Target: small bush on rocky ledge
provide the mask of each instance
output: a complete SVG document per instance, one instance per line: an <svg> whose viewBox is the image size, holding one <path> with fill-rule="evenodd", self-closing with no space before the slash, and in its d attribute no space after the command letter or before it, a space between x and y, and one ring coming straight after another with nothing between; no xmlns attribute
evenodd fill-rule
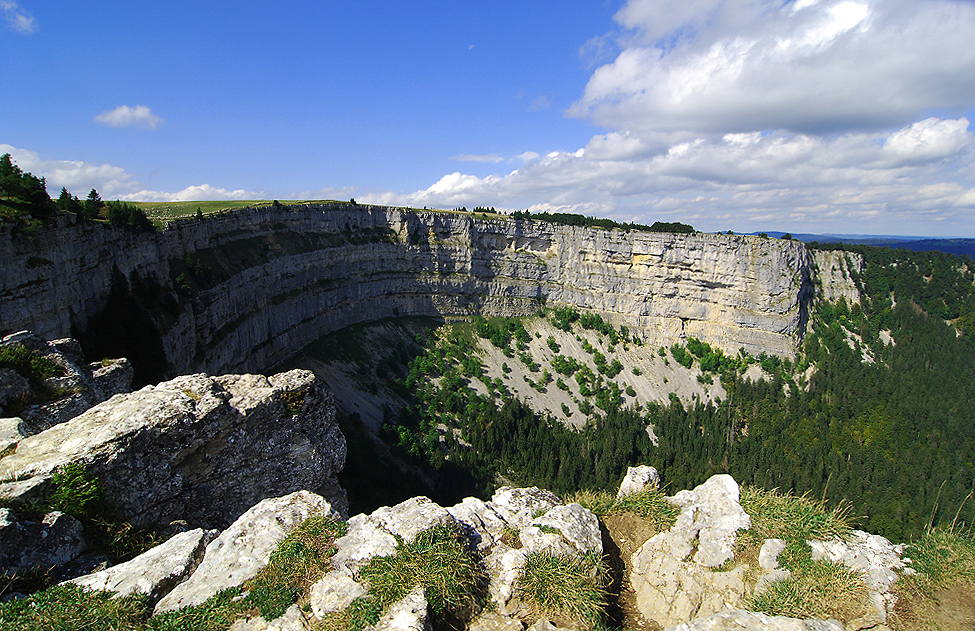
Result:
<svg viewBox="0 0 975 631"><path fill-rule="evenodd" d="M601 560L596 555L572 556L541 551L531 553L527 556L522 574L517 583L518 594L534 613L558 621L564 626L566 622L591 628L598 627L603 623L608 599L608 574Z"/></svg>

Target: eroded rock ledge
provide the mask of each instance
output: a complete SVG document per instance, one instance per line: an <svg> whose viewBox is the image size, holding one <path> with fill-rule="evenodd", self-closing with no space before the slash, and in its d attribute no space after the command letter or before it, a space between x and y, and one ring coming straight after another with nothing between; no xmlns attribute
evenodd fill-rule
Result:
<svg viewBox="0 0 975 631"><path fill-rule="evenodd" d="M360 322L401 315L464 316L479 313L525 315L542 303L590 309L636 332L654 346L692 335L731 352L791 354L805 326L806 308L818 285L828 295L854 295L848 272L858 264L829 260L820 273L805 246L795 241L717 234L665 234L559 226L537 221L385 207L333 205L253 208L172 224L160 233L138 235L95 224L64 225L28 239L0 234L0 331L31 329L48 340L81 332L96 335L111 322L104 309L124 309L132 323L156 334L154 341L143 335L145 348L118 350L139 366L139 353L154 352L156 376L196 372L218 373L261 370L284 360L321 335Z"/></svg>
<svg viewBox="0 0 975 631"><path fill-rule="evenodd" d="M163 528L180 519L192 527L223 528L260 500L307 488L325 496L340 513L347 509L345 494L335 477L345 464L346 442L337 424L332 395L310 371L294 370L269 377L248 374L211 377L201 374L183 376L127 394L119 394L68 421L17 442L15 451L0 460L0 496L15 505L42 497L56 469L70 463L81 462L104 487L107 512L138 527Z"/></svg>
<svg viewBox="0 0 975 631"><path fill-rule="evenodd" d="M375 558L392 555L426 529L448 525L461 534L485 571L487 604L473 613L465 628L478 631L552 631L556 628L542 613L527 605L518 583L529 555L542 552L573 558L604 554L599 522L591 512L578 504L566 503L544 489L504 487L487 502L471 497L452 507L442 507L422 496L349 519L347 533L334 541L336 551L320 580L311 587L306 607L295 605L273 623L256 616L233 624L232 629L302 629L346 607L370 589L359 571ZM844 623L831 619L796 619L746 611L747 597L760 588L744 564L731 571L718 566L734 559L735 534L750 528L750 521L738 501L738 486L730 476L718 475L691 491L684 491L666 500L682 510L674 526L649 540L635 555L627 581L636 592L638 607L647 623L675 631L736 630L825 631L881 629L893 604L889 591L899 572L906 571L901 546L854 531L848 540L807 541L815 556L817 550L860 574L870 595L867 616ZM277 544L310 515L339 516L324 498L304 491L259 502L219 535L199 530L183 533L128 563L74 580L75 584L127 594L146 593L158 614L201 603L221 590L241 584L264 568ZM429 629L431 615L423 586L419 586L385 611L375 629ZM763 547L758 573L766 582L788 579L788 573L773 574L775 552L770 562ZM565 618L556 622L574 628L586 628Z"/></svg>

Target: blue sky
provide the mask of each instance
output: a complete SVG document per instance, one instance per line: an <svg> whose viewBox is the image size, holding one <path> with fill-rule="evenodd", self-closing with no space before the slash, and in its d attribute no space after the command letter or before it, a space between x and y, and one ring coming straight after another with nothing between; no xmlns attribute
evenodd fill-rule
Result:
<svg viewBox="0 0 975 631"><path fill-rule="evenodd" d="M0 152L10 152L21 168L46 177L52 196L63 186L82 198L94 186L107 199L149 200L334 198L423 207L489 206L588 214L628 221L683 221L703 230L830 232L975 237L975 44L975 3L969 0L685 0L625 0L581 2L257 2L82 3L0 0Z"/></svg>

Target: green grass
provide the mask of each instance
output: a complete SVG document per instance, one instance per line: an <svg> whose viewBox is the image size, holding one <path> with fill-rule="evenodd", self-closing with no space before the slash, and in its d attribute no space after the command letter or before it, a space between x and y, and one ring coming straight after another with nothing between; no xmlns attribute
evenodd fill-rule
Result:
<svg viewBox="0 0 975 631"><path fill-rule="evenodd" d="M279 617L295 602L303 602L312 583L320 578L330 568L330 559L334 552L334 539L345 533L345 524L320 516L313 516L305 521L286 537L271 556L268 564L257 576L240 586L221 591L200 606L185 608L150 618L151 610L144 596L113 598L111 592L93 591L70 585L59 585L34 594L23 600L0 604L0 628L16 630L54 629L67 631L77 629L99 629L123 631L214 631L227 629L234 620L255 611L269 620Z"/></svg>
<svg viewBox="0 0 975 631"><path fill-rule="evenodd" d="M218 213L223 211L251 207L264 207L273 205L273 200L225 200L221 201L195 201L173 202L129 202L144 211L149 219L158 224L180 219L195 217L198 209L204 215ZM349 203L332 200L281 200L279 204L288 206L303 205L341 203Z"/></svg>
<svg viewBox="0 0 975 631"><path fill-rule="evenodd" d="M51 588L25 599L11 602L0 605L0 627L6 631L37 631L43 629L66 631L84 630L139 631L146 628L147 606L145 598L112 598L112 592L95 592L69 584Z"/></svg>
<svg viewBox="0 0 975 631"><path fill-rule="evenodd" d="M412 542L400 544L395 555L373 558L360 572L362 579L369 584L369 593L384 609L404 597L416 586L424 586L431 612L438 617L447 616L461 618L473 612L476 602L475 596L481 575L476 562L458 528L452 525L443 525L431 528L419 534Z"/></svg>
<svg viewBox="0 0 975 631"><path fill-rule="evenodd" d="M826 540L836 537L845 539L851 531L850 505L844 503L829 509L824 501L814 499L806 495L798 496L746 486L741 489L740 505L751 518L752 527L739 535L739 542L761 546L766 538L780 538L787 541Z"/></svg>
<svg viewBox="0 0 975 631"><path fill-rule="evenodd" d="M479 606L485 581L477 562L468 547L466 540L456 525L440 525L421 532L411 543L399 542L396 554L374 558L360 570L360 577L368 586L368 594L357 599L344 610L330 614L315 628L324 631L358 631L375 624L388 607L406 596L417 586L423 586L430 610L436 621L452 628L463 628L463 621L471 617Z"/></svg>
<svg viewBox="0 0 975 631"><path fill-rule="evenodd" d="M621 512L631 512L639 516L655 527L659 531L665 531L672 527L680 513L680 509L667 501L665 494L658 489L647 489L647 490L627 495L622 498L617 499L616 495L608 491L585 490L576 492L566 498L566 503L578 503L598 516Z"/></svg>
<svg viewBox="0 0 975 631"><path fill-rule="evenodd" d="M786 548L779 556L779 565L792 573L791 578L771 583L764 592L747 601L747 608L769 614L805 618L834 618L847 622L866 615L871 607L862 575L844 565L821 561L813 561L807 540L845 539L851 531L850 506L845 503L830 509L825 502L805 495L799 496L753 487L742 487L740 500L742 507L751 518L752 528L738 533L735 554L736 562L747 562L756 566L760 548L766 539L777 538L786 541Z"/></svg>
<svg viewBox="0 0 975 631"><path fill-rule="evenodd" d="M940 629L939 619L944 620L945 614L938 611L942 593L960 588L968 591L968 599L975 595L975 537L971 531L963 532L950 527L930 530L918 541L908 546L903 556L912 559L911 567L915 570L915 574L902 574L893 587L899 601L890 622L894 629Z"/></svg>
<svg viewBox="0 0 975 631"><path fill-rule="evenodd" d="M774 615L779 615L797 618L835 618L844 623L865 616L872 608L864 581L860 573L844 565L822 561L814 562L810 561L793 570L793 577L771 583L763 593L751 599L747 605L748 609Z"/></svg>
<svg viewBox="0 0 975 631"><path fill-rule="evenodd" d="M600 559L594 555L580 556L558 555L542 551L529 554L516 586L519 597L537 613L555 621L558 626L566 626L566 623L592 628L600 626L603 622L608 600L608 579L607 572Z"/></svg>

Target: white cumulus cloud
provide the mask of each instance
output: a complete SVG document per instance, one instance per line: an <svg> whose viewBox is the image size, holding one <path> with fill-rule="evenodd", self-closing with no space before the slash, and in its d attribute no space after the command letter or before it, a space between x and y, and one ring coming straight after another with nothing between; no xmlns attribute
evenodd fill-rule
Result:
<svg viewBox="0 0 975 631"><path fill-rule="evenodd" d="M595 70L581 98L570 108L571 115L588 118L609 128L674 133L703 134L774 129L819 133L871 128L878 129L915 120L935 108L969 107L975 90L975 51L969 42L975 26L975 4L949 0L823 1L805 4L799 9L771 0L699 0L679 3L633 0L616 15L619 22L636 34L615 60Z"/></svg>
<svg viewBox="0 0 975 631"><path fill-rule="evenodd" d="M265 193L257 191L249 191L242 189L230 190L223 188L211 186L210 184L203 184L190 186L176 192L166 192L147 190L142 190L121 196L123 201L209 201L232 200L246 200L265 199Z"/></svg>
<svg viewBox="0 0 975 631"><path fill-rule="evenodd" d="M105 111L94 117L94 121L111 127L134 127L146 129L156 129L164 120L152 113L149 107L142 105L131 107L127 105L121 105L114 109Z"/></svg>
<svg viewBox="0 0 975 631"><path fill-rule="evenodd" d="M83 161L58 160L44 159L37 152L19 148L6 144L0 144L0 154L10 153L13 160L23 171L45 178L49 195L56 197L63 186L73 194L83 198L93 188L99 191L103 199L113 199L131 191L138 186L131 174L126 172L124 168L105 163L101 164Z"/></svg>
<svg viewBox="0 0 975 631"><path fill-rule="evenodd" d="M2 10L4 18L10 28L15 31L22 34L31 34L37 30L37 25L36 20L16 3L11 0L0 0L0 10Z"/></svg>
<svg viewBox="0 0 975 631"><path fill-rule="evenodd" d="M461 154L450 157L450 159L454 161L476 162L481 163L499 163L504 161L503 156L496 154Z"/></svg>

